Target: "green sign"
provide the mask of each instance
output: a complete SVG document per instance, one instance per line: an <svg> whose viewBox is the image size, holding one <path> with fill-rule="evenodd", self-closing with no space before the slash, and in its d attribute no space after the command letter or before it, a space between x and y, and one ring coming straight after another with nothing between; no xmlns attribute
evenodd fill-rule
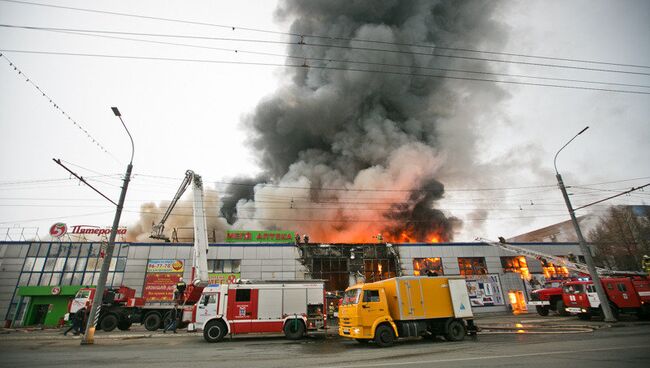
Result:
<svg viewBox="0 0 650 368"><path fill-rule="evenodd" d="M294 236L293 232L287 231L266 231L228 230L226 233L226 242L231 243L290 243L294 242Z"/></svg>

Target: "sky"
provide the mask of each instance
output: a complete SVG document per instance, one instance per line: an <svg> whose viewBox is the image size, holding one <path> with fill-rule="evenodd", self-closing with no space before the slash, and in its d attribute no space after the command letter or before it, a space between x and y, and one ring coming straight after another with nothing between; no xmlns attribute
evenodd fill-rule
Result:
<svg viewBox="0 0 650 368"><path fill-rule="evenodd" d="M174 196L187 168L203 176L206 187L221 196L230 182L264 173L251 125L244 124L261 104L293 82L283 62L293 15L279 17L275 1L145 1L0 1L0 132L0 239L45 238L54 222L106 226L113 222L114 206L74 178L51 159L58 159L116 202L131 153L130 139L109 107L118 106L135 143L134 170L120 224L128 227L141 222L141 206L150 202L162 207ZM489 71L539 77L615 83L619 85L522 78L500 78L538 84L558 84L591 88L583 89L474 81L445 81L460 97L457 103L468 107L453 110L440 126L442 144L436 149L436 179L445 186L445 195L434 203L435 208L463 222L455 228L454 241L470 241L477 237L513 236L569 219L555 180L553 155L586 125L590 127L559 154L556 164L571 192L575 208L650 182L650 44L646 41L650 31L650 3L643 1L512 1L497 3L491 20L498 24L498 41L473 40L484 51L646 66L636 67L489 54L477 55L511 62L489 63ZM606 202L612 204L648 204L649 188ZM141 34L196 35L204 38L152 37ZM593 206L577 213L604 213L606 206ZM125 32L118 34L78 34L92 30ZM570 65L575 68L550 68L529 63ZM597 71L585 68L627 70L627 74ZM15 27L57 28L49 31ZM262 40L266 42L234 41L230 39ZM288 231L300 226L284 223ZM266 226L257 221L247 226ZM136 41L143 39L167 44Z"/></svg>

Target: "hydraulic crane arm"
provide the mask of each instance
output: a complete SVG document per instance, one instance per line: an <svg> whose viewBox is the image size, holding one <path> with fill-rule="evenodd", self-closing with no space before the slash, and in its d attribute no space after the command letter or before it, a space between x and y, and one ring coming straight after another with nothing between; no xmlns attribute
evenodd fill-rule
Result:
<svg viewBox="0 0 650 368"><path fill-rule="evenodd" d="M168 237L163 234L164 230L164 225L169 216L173 210L176 204L192 181L195 174L192 170L187 170L186 174L184 179L171 202L168 208L158 224L154 225L152 228L152 232L149 238L165 240L167 242L171 241Z"/></svg>
<svg viewBox="0 0 650 368"><path fill-rule="evenodd" d="M164 240L170 242L169 238L163 234L165 223L175 206L190 184L193 184L193 208L194 230L194 245L193 264L192 283L196 286L207 284L208 280L207 261L208 240L207 229L207 223L204 206L203 184L201 176L188 169L184 179L165 213L158 224L154 225L152 229L151 238Z"/></svg>

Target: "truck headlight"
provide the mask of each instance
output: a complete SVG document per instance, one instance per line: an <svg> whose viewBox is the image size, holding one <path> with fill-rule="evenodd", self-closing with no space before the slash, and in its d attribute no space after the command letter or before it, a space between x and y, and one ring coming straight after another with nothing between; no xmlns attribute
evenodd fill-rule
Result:
<svg viewBox="0 0 650 368"><path fill-rule="evenodd" d="M361 329L359 328L354 328L353 331L354 334L357 335L355 334L360 334Z"/></svg>
<svg viewBox="0 0 650 368"><path fill-rule="evenodd" d="M583 308L583 309L580 310L584 313L588 312L587 311L587 310Z"/></svg>

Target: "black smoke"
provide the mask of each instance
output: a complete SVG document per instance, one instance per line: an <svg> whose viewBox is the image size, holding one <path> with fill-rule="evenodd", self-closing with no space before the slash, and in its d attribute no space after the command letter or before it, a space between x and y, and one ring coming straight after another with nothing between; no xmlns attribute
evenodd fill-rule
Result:
<svg viewBox="0 0 650 368"><path fill-rule="evenodd" d="M473 161L475 139L473 125L474 111L463 110L465 100L471 101L474 96L502 96L502 92L493 85L439 78L447 74L429 68L460 68L485 70L478 62L431 55L452 52L436 50L436 46L467 48L496 48L504 42L504 28L493 18L499 3L491 1L397 1L349 0L305 1L281 1L276 13L278 19L293 21L289 32L300 36L290 37L289 54L304 60L287 59L287 63L303 66L287 69L287 80L275 93L262 101L243 122L252 135L251 142L266 177L282 191L293 212L271 213L267 210L256 209L257 218L313 218L314 222L302 222L300 226L315 234L329 234L331 229L339 232L359 226L356 231L387 231L393 234L405 230L412 231L422 242L428 230L440 229L447 240L452 240L455 221L450 221L442 211L434 209L435 202L443 196L444 188L437 177L441 166ZM348 206L351 200L357 200L364 189L376 189L379 197L389 203L390 210L369 214ZM256 192L230 187L224 211L230 221L236 220L236 203L253 206ZM292 205L296 198L317 204L325 200L338 209L330 211L301 211ZM253 225L287 227L287 224L264 220ZM376 222L366 222L362 227L354 220L380 216ZM390 189L401 190L404 194L384 195ZM267 195L271 188L265 187L259 190ZM289 188L308 188L292 192ZM333 187L349 191L330 191ZM346 219L339 224L331 220Z"/></svg>

